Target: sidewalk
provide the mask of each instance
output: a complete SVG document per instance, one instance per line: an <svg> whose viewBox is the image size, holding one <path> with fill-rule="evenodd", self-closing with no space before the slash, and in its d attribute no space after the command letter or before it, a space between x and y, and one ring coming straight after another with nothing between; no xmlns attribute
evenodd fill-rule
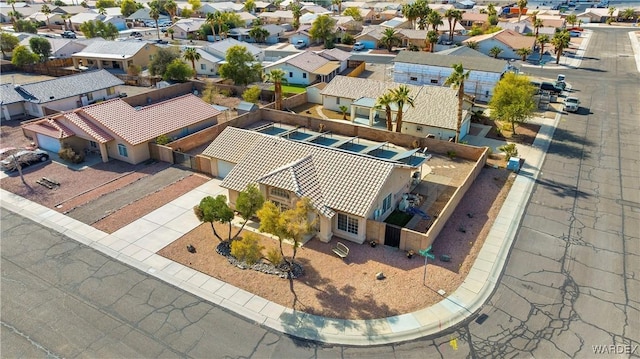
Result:
<svg viewBox="0 0 640 359"><path fill-rule="evenodd" d="M412 313L373 320L346 320L320 317L289 309L180 264L155 254L159 250L200 224L193 213L192 207L207 195L214 196L225 191L219 186L220 180L212 180L112 234L108 234L45 207L0 189L0 206L38 222L92 248L175 286L236 313L258 324L301 338L328 343L360 346L391 343L410 340L438 333L458 324L479 311L494 290L502 272L523 213L561 113L554 119L540 119L542 127L532 147L519 149L526 160L510 191L477 259L463 284L454 292L435 305Z"/></svg>

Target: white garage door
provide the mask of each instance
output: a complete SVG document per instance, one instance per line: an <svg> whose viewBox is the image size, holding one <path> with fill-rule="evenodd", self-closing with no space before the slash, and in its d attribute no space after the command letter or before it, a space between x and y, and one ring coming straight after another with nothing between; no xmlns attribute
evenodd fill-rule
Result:
<svg viewBox="0 0 640 359"><path fill-rule="evenodd" d="M58 153L60 149L61 145L59 140L51 137L40 134L36 134L39 147L48 151L55 152L53 153Z"/></svg>
<svg viewBox="0 0 640 359"><path fill-rule="evenodd" d="M218 160L217 163L218 177L223 178L225 178L233 168L234 164L229 162Z"/></svg>

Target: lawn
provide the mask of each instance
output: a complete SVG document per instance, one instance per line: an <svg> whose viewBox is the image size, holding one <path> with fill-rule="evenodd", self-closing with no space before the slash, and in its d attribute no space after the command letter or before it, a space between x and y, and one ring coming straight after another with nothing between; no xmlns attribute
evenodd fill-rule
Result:
<svg viewBox="0 0 640 359"><path fill-rule="evenodd" d="M306 87L305 86L285 85L283 83L282 88L282 92L285 93L294 94L298 94L302 93L306 91ZM276 86L272 86L267 89L273 91L274 91L275 87Z"/></svg>
<svg viewBox="0 0 640 359"><path fill-rule="evenodd" d="M384 222L402 227L403 227L411 220L413 216L397 210L396 210L390 214L385 220Z"/></svg>

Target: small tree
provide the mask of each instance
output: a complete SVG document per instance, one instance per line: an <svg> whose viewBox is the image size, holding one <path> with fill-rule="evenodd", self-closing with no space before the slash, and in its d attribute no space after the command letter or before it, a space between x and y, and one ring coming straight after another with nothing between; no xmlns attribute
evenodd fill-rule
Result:
<svg viewBox="0 0 640 359"><path fill-rule="evenodd" d="M210 104L213 104L217 95L219 94L219 92L218 88L214 86L212 81L206 81L205 87L202 93L202 100Z"/></svg>
<svg viewBox="0 0 640 359"><path fill-rule="evenodd" d="M532 54L532 49L530 48L521 48L519 49L518 49L514 52L518 55L521 56L522 61L526 61L527 57Z"/></svg>
<svg viewBox="0 0 640 359"><path fill-rule="evenodd" d="M386 92L378 98L375 107L378 109L384 107L385 111L386 119L387 131L393 131L393 123L391 105L394 101L393 96L391 92Z"/></svg>
<svg viewBox="0 0 640 359"><path fill-rule="evenodd" d="M347 111L350 109L347 106L343 105L342 104L339 108L342 114L343 118L343 120L347 120Z"/></svg>
<svg viewBox="0 0 640 359"><path fill-rule="evenodd" d="M46 61L51 55L51 44L46 38L38 37L31 37L29 40L29 45L33 53L39 56L41 62Z"/></svg>
<svg viewBox="0 0 640 359"><path fill-rule="evenodd" d="M256 215L257 210L262 207L264 203L264 198L258 188L254 185L249 185L245 190L239 193L236 203L236 209L243 220L241 227L232 237L232 226L231 222L234 217L234 211L228 206L226 196L220 195L214 198L210 196L203 198L198 206L194 206L194 212L197 218L202 222L210 223L215 237L222 241L231 241L239 235L250 218ZM218 222L224 224L228 224L228 238L225 240L218 234L213 223Z"/></svg>
<svg viewBox="0 0 640 359"><path fill-rule="evenodd" d="M50 19L51 9L45 4L43 4L41 8L41 12L45 15L47 21L47 25L50 32L51 30Z"/></svg>
<svg viewBox="0 0 640 359"><path fill-rule="evenodd" d="M193 76L193 70L186 63L179 59L175 59L167 66L166 70L163 75L163 80L172 80L180 82L185 82L189 78Z"/></svg>
<svg viewBox="0 0 640 359"><path fill-rule="evenodd" d="M192 65L193 74L194 78L198 79L197 78L197 73L196 69L195 62L200 60L202 56L198 53L197 49L193 47L188 47L185 51L183 56L185 60L190 61Z"/></svg>
<svg viewBox="0 0 640 359"><path fill-rule="evenodd" d="M235 84L245 86L252 82L258 81L261 77L262 67L256 60L253 54L250 53L245 46L235 45L229 48L226 53L226 63L222 64L219 69L220 76L226 79L231 79Z"/></svg>
<svg viewBox="0 0 640 359"><path fill-rule="evenodd" d="M18 66L22 66L34 64L39 61L39 56L31 52L27 47L23 45L19 45L14 49L11 61L14 65Z"/></svg>
<svg viewBox="0 0 640 359"><path fill-rule="evenodd" d="M265 74L264 82L270 82L274 83L275 105L275 110L282 110L282 84L285 83L285 85L288 81L285 76L285 72L281 69L272 69L269 73Z"/></svg>
<svg viewBox="0 0 640 359"><path fill-rule="evenodd" d="M127 74L131 76L138 76L142 70L141 66L133 64L131 64L127 69Z"/></svg>
<svg viewBox="0 0 640 359"><path fill-rule="evenodd" d="M257 86L252 86L248 88L242 93L242 96L243 100L249 102L254 103L258 103L261 93L261 89Z"/></svg>
<svg viewBox="0 0 640 359"><path fill-rule="evenodd" d="M402 121L403 117L404 105L409 105L410 107L414 107L414 98L410 94L410 90L408 86L404 85L400 85L399 87L391 90L391 92L394 101L397 105L396 124L396 132L400 133L402 130Z"/></svg>
<svg viewBox="0 0 640 359"><path fill-rule="evenodd" d="M14 30L17 32L25 32L30 33L37 34L37 27L35 23L35 22L29 20L19 19L15 22L14 26Z"/></svg>
<svg viewBox="0 0 640 359"><path fill-rule="evenodd" d="M362 21L363 19L361 14L359 8L355 7L350 7L346 9L345 9L342 15L346 16L350 16L356 21Z"/></svg>
<svg viewBox="0 0 640 359"><path fill-rule="evenodd" d="M6 52L12 52L18 45L20 41L17 37L9 33L5 32L1 32L0 35L0 48L2 53L3 59L6 55Z"/></svg>
<svg viewBox="0 0 640 359"><path fill-rule="evenodd" d="M577 22L577 16L574 14L571 14L567 15L565 20L566 20L567 23L571 24L572 28Z"/></svg>
<svg viewBox="0 0 640 359"><path fill-rule="evenodd" d="M262 251L265 247L260 245L258 236L251 232L246 233L240 240L236 240L231 243L231 255L241 261L243 261L250 265L257 263L262 257Z"/></svg>
<svg viewBox="0 0 640 359"><path fill-rule="evenodd" d="M382 38L379 40L381 44L387 48L389 52L391 52L394 45L395 45L400 42L399 41L398 33L394 29L390 28L386 28L383 32L382 34Z"/></svg>
<svg viewBox="0 0 640 359"><path fill-rule="evenodd" d="M514 134L516 129L516 125L526 122L533 114L535 107L534 95L535 89L527 77L508 72L504 76L498 83L494 89L494 93L489 103L489 107L491 110L490 114L492 118L510 123Z"/></svg>
<svg viewBox="0 0 640 359"><path fill-rule="evenodd" d="M495 58L497 59L498 57L503 51L500 47L496 46L495 46L490 49L489 50L489 54Z"/></svg>
<svg viewBox="0 0 640 359"><path fill-rule="evenodd" d="M176 59L179 59L180 55L178 51L174 47L164 48L164 47L158 49L153 59L149 64L149 71L152 76L162 76L165 72L167 67L170 63Z"/></svg>
<svg viewBox="0 0 640 359"><path fill-rule="evenodd" d="M312 233L314 227L315 221L310 221L309 216L313 210L309 198L301 198L296 204L295 208L284 211L281 211L274 203L269 201L264 203L263 207L257 211L257 215L260 220L260 225L259 230L273 235L279 239L280 251L286 265L286 270L291 274L297 251L305 235ZM283 247L283 241L286 239L293 241L293 253L289 260L284 254Z"/></svg>
<svg viewBox="0 0 640 359"><path fill-rule="evenodd" d="M325 47L328 42L332 42L335 36L334 32L335 30L336 20L325 14L326 15L320 15L315 19L309 32L313 40L325 40Z"/></svg>
<svg viewBox="0 0 640 359"><path fill-rule="evenodd" d="M435 52L435 48L437 41L438 43L439 36L436 30L429 30L427 33L426 42L429 44L430 52Z"/></svg>

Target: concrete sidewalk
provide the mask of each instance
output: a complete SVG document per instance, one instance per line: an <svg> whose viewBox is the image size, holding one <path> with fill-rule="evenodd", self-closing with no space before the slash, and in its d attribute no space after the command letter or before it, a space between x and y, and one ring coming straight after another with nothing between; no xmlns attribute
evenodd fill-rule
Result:
<svg viewBox="0 0 640 359"><path fill-rule="evenodd" d="M108 234L45 207L0 189L0 203L2 207L34 220L75 240L173 285L236 313L263 326L301 338L333 344L358 345L385 344L410 340L438 333L458 324L479 311L492 293L502 272L523 213L561 114L557 114L556 119L538 119L542 127L532 147L520 148L520 154L526 160L467 278L457 290L433 306L411 313L373 320L348 320L320 317L289 309L180 264L155 254L159 250L177 239L200 224L191 210L203 197L226 192L219 186L220 181L215 179L180 197L112 234ZM482 145L483 138L469 138L470 142Z"/></svg>

